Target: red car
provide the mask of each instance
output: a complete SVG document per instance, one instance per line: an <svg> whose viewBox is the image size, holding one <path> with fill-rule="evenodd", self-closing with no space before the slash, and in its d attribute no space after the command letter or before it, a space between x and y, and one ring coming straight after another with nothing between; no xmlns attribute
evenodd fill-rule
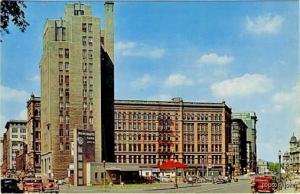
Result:
<svg viewBox="0 0 300 194"><path fill-rule="evenodd" d="M56 180L52 179L48 179L44 182L43 187L43 192L48 193L59 193L59 185L58 185Z"/></svg>
<svg viewBox="0 0 300 194"><path fill-rule="evenodd" d="M24 178L23 185L23 192L27 193L28 192L42 192L43 188L43 186L42 179L40 178Z"/></svg>
<svg viewBox="0 0 300 194"><path fill-rule="evenodd" d="M255 190L258 192L269 192L273 193L277 188L277 183L276 179L272 178L274 177L264 176L257 176L257 178L256 176L254 180L255 182Z"/></svg>

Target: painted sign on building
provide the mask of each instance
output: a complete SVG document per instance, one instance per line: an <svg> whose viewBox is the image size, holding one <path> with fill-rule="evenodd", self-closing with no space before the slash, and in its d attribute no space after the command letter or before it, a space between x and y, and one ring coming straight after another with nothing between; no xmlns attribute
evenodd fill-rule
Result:
<svg viewBox="0 0 300 194"><path fill-rule="evenodd" d="M74 173L74 185L77 186L85 185L86 176L86 163L89 162L94 162L95 160L95 133L94 131L81 129L77 129L75 134L74 143L75 150L74 151L74 168L75 166Z"/></svg>

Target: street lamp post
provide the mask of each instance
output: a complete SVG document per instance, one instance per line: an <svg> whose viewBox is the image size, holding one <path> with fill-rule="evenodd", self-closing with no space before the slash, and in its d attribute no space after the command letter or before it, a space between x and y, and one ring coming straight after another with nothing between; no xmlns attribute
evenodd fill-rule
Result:
<svg viewBox="0 0 300 194"><path fill-rule="evenodd" d="M281 183L281 151L280 149L278 153L279 161L279 183Z"/></svg>

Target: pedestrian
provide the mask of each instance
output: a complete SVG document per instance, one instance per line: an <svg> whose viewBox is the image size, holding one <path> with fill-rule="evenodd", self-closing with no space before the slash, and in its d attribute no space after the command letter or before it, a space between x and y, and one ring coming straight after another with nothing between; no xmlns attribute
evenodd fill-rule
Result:
<svg viewBox="0 0 300 194"><path fill-rule="evenodd" d="M251 186L251 191L253 194L256 193L256 185L255 180L253 177L250 182Z"/></svg>

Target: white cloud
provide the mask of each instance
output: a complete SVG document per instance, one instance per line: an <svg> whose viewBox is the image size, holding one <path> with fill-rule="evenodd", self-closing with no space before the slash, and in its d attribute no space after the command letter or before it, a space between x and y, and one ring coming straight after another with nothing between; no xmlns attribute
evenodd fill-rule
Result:
<svg viewBox="0 0 300 194"><path fill-rule="evenodd" d="M12 102L23 102L25 103L29 97L30 96L27 92L23 90L19 90L8 87L1 85L0 86L0 97L1 101Z"/></svg>
<svg viewBox="0 0 300 194"><path fill-rule="evenodd" d="M118 53L123 56L129 56L143 57L155 59L162 58L165 53L165 49L156 47L153 47L145 44L133 42L117 42L115 46Z"/></svg>
<svg viewBox="0 0 300 194"><path fill-rule="evenodd" d="M170 74L166 80L165 79L164 85L167 87L186 86L188 86L193 85L193 81L185 76L186 75L178 74L171 74L171 76Z"/></svg>
<svg viewBox="0 0 300 194"><path fill-rule="evenodd" d="M299 104L298 107L293 104L292 102L296 102L299 101L300 97L300 86L299 84L287 91L281 91L274 94L272 98L273 108L276 111L280 111L284 109L297 108L299 108Z"/></svg>
<svg viewBox="0 0 300 194"><path fill-rule="evenodd" d="M253 32L258 34L265 33L273 33L277 32L280 28L284 20L283 16L277 15L266 14L264 15L253 18L247 17L246 20L246 27L248 31Z"/></svg>
<svg viewBox="0 0 300 194"><path fill-rule="evenodd" d="M198 64L202 64L215 65L224 65L232 63L234 61L234 57L229 55L219 55L215 53L209 53L201 56L197 61Z"/></svg>
<svg viewBox="0 0 300 194"><path fill-rule="evenodd" d="M152 77L148 74L143 75L141 78L139 78L131 83L132 86L135 87L147 87L152 81Z"/></svg>
<svg viewBox="0 0 300 194"><path fill-rule="evenodd" d="M218 97L223 97L242 96L247 96L255 94L259 94L264 93L268 91L272 88L272 79L267 77L267 76L260 74L246 74L242 76L235 78L222 81L217 83L214 83L211 85L211 89L214 95Z"/></svg>

